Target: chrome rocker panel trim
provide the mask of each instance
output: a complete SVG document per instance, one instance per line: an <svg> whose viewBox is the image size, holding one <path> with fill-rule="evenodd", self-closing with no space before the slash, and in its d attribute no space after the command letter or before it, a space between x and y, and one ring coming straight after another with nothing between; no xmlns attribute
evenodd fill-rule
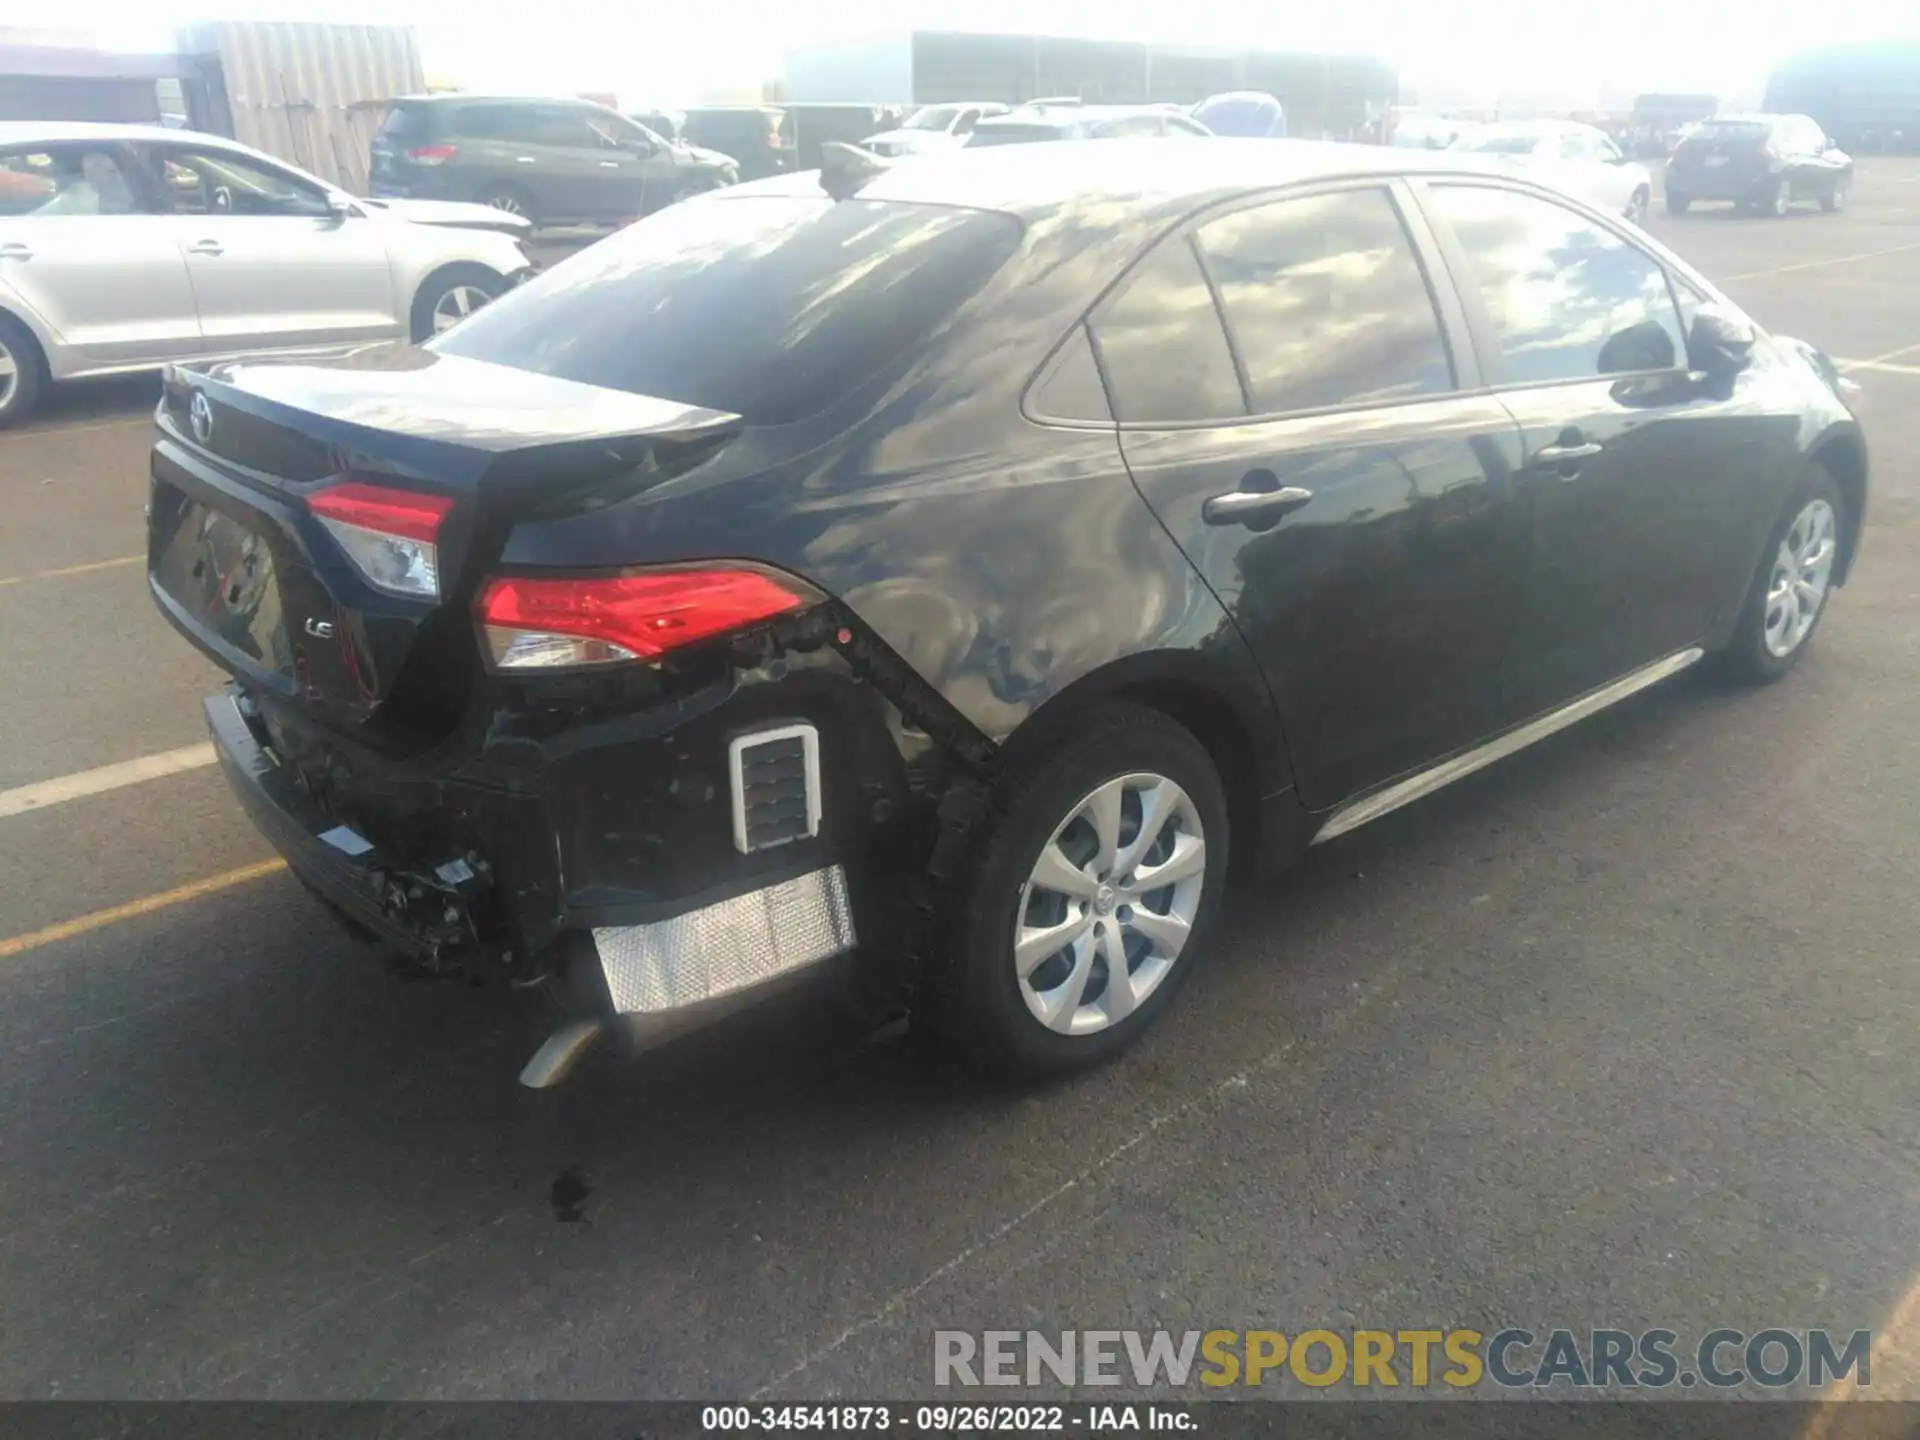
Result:
<svg viewBox="0 0 1920 1440"><path fill-rule="evenodd" d="M1443 788L1686 669L1702 659L1705 651L1693 646L1631 672L1555 710L1546 713L1473 748L1335 808L1312 841L1313 845L1336 838Z"/></svg>

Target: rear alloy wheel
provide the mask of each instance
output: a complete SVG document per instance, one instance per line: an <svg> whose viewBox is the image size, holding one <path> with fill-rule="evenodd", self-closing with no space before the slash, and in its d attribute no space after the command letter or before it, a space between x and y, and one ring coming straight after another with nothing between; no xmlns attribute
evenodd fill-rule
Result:
<svg viewBox="0 0 1920 1440"><path fill-rule="evenodd" d="M1789 211L1792 197L1790 180L1782 178L1773 188L1763 204L1764 212L1775 218L1784 217Z"/></svg>
<svg viewBox="0 0 1920 1440"><path fill-rule="evenodd" d="M1650 194L1646 188L1642 187L1635 190L1624 213L1628 220L1637 225L1644 224L1650 207Z"/></svg>
<svg viewBox="0 0 1920 1440"><path fill-rule="evenodd" d="M430 279L417 296L412 319L412 338L416 345L447 331L497 297L506 288L500 278L478 267L461 267Z"/></svg>
<svg viewBox="0 0 1920 1440"><path fill-rule="evenodd" d="M1665 195L1665 208L1669 214L1678 216L1686 214L1691 204L1691 197L1682 193L1677 193L1670 190Z"/></svg>
<svg viewBox="0 0 1920 1440"><path fill-rule="evenodd" d="M510 186L505 186L482 195L476 203L527 219L531 223L536 223L531 201L524 193Z"/></svg>
<svg viewBox="0 0 1920 1440"><path fill-rule="evenodd" d="M25 418L37 405L44 387L44 377L39 350L29 333L10 317L0 314L0 430Z"/></svg>
<svg viewBox="0 0 1920 1440"><path fill-rule="evenodd" d="M1822 210L1827 213L1834 213L1844 210L1848 195L1848 184L1844 181L1837 181L1822 197L1820 202Z"/></svg>
<svg viewBox="0 0 1920 1440"><path fill-rule="evenodd" d="M939 908L928 958L927 1008L934 1025L989 1070L1030 1078L1067 1073L1096 1063L1123 1048L1158 1017L1193 964L1220 897L1228 858L1225 793L1207 753L1190 732L1154 710L1117 703L1002 783L999 802L982 822L972 863L960 869Z"/></svg>
<svg viewBox="0 0 1920 1440"><path fill-rule="evenodd" d="M1783 676L1803 655L1832 594L1832 575L1843 533L1845 503L1837 482L1823 466L1815 465L1787 505L1771 537L1732 640L1720 659L1722 667L1736 679L1764 684Z"/></svg>

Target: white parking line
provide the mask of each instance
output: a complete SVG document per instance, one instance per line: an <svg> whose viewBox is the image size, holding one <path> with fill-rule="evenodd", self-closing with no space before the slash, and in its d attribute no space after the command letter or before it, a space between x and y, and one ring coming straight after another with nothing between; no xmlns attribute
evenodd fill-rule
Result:
<svg viewBox="0 0 1920 1440"><path fill-rule="evenodd" d="M1864 260L1920 250L1920 242L1873 251L1826 258L1722 277L1722 283L1738 282L1812 269L1849 264Z"/></svg>
<svg viewBox="0 0 1920 1440"><path fill-rule="evenodd" d="M1893 364L1876 361L1835 360L1835 364L1842 372L1849 373L1860 371L1915 376L1920 376L1920 365Z"/></svg>
<svg viewBox="0 0 1920 1440"><path fill-rule="evenodd" d="M204 743L146 756L63 777L0 791L0 819L213 764L216 759L212 745Z"/></svg>

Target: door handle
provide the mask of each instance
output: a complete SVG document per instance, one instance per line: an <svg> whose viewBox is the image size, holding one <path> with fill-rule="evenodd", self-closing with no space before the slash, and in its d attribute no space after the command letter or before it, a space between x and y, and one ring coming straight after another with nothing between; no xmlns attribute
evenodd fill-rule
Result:
<svg viewBox="0 0 1920 1440"><path fill-rule="evenodd" d="M515 163L522 164L533 164L537 163L537 157L531 156L518 156Z"/></svg>
<svg viewBox="0 0 1920 1440"><path fill-rule="evenodd" d="M33 252L27 245L17 242L8 242L0 245L0 259L29 260L33 257Z"/></svg>
<svg viewBox="0 0 1920 1440"><path fill-rule="evenodd" d="M1266 490L1241 490L1211 497L1204 502L1202 515L1205 522L1214 525L1245 524L1274 521L1311 501L1313 493L1300 487L1287 486Z"/></svg>
<svg viewBox="0 0 1920 1440"><path fill-rule="evenodd" d="M1546 446L1535 453L1535 462L1539 465L1550 468L1571 463L1600 454L1604 446L1595 442L1578 442Z"/></svg>
<svg viewBox="0 0 1920 1440"><path fill-rule="evenodd" d="M619 169L619 162L615 161L601 161L598 168Z"/></svg>
<svg viewBox="0 0 1920 1440"><path fill-rule="evenodd" d="M189 254L218 257L224 253L224 246L215 240L207 239L196 243L186 248Z"/></svg>

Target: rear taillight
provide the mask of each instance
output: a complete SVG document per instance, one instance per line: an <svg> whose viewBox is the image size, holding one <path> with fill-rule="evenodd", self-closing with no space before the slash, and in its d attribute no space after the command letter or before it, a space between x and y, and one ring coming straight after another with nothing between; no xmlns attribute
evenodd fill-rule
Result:
<svg viewBox="0 0 1920 1440"><path fill-rule="evenodd" d="M457 147L450 144L437 144L410 148L405 152L409 160L416 164L431 166L440 165L453 158L457 152Z"/></svg>
<svg viewBox="0 0 1920 1440"><path fill-rule="evenodd" d="M437 599L439 595L438 535L453 502L449 499L349 480L322 491L310 498L309 506L369 584L385 593L414 598Z"/></svg>
<svg viewBox="0 0 1920 1440"><path fill-rule="evenodd" d="M599 578L500 577L486 584L476 604L476 613L494 666L507 670L561 668L650 659L703 639L723 635L804 607L810 600L803 586L745 567L707 567L696 569L639 572Z"/></svg>

